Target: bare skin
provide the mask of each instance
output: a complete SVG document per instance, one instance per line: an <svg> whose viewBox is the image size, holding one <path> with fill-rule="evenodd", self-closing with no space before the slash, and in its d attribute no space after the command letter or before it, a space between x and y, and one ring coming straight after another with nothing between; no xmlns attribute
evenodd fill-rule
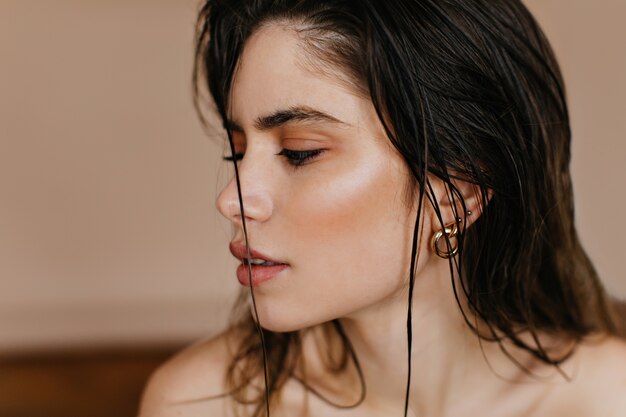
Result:
<svg viewBox="0 0 626 417"><path fill-rule="evenodd" d="M554 417L559 416L584 417L599 416L614 417L623 416L626 409L626 342L614 337L595 337L579 346L576 353L564 367L573 378L571 382L564 381L562 377L554 375L547 380L533 380L523 377L524 382L520 381L504 384L498 398L491 398L485 387L502 382L495 374L483 380L476 391L478 398L461 402L447 411L441 410L441 414L418 414L412 409L408 416L423 415L481 417L487 416L518 417ZM234 417L231 401L228 397L206 400L201 400L225 392L222 381L225 371L225 366L231 358L227 340L237 335L224 333L216 337L199 343L184 350L157 370L146 387L139 417L208 416ZM338 410L305 391L297 381L291 380L284 388L281 404L271 410L272 416L349 417L400 416L403 411L400 404L385 405L372 398L357 408L350 410ZM329 399L338 404L352 404L358 396L355 389L343 396L327 395ZM353 387L357 386L354 372L337 383L345 389L347 381ZM240 416L253 409L239 406ZM312 383L313 387L323 392L323 386ZM545 376L549 371L537 372Z"/></svg>
<svg viewBox="0 0 626 417"><path fill-rule="evenodd" d="M390 146L370 101L336 80L307 69L303 62L303 51L296 35L287 26L273 25L259 29L247 43L233 83L231 117L237 128L233 137L237 151L246 155L238 164L251 247L290 265L283 274L255 288L260 323L271 331L289 331L312 327L339 317L362 365L368 397L357 409L336 409L305 390L295 379L287 383L280 403L271 416L352 417L403 415L407 370L406 322L407 280L416 210L406 205L402 194L409 175L399 154ZM453 295L448 262L428 250L430 239L441 227L434 213L426 204L419 237L420 246L413 301L413 336L410 416L428 417L615 416L626 415L626 344L615 337L591 337L562 367L573 380L568 383L552 369L541 365L526 353L509 345L508 350L542 379L529 378L492 343L481 343L464 321ZM187 349L161 368L152 378L142 401L141 417L194 416L231 416L229 398L190 402L224 392L223 376L230 357L227 340L236 343L237 334L225 333ZM359 397L359 383L353 368L339 379L328 378L318 363L313 331L304 343L311 384L337 404L351 404ZM296 108L313 109L331 115L335 120L293 121L266 129L254 121L279 110ZM218 196L217 209L233 223L234 241L243 242L242 224L234 179ZM278 154L283 148L302 150L325 149L318 157L296 169ZM467 228L480 216L480 208L470 184L458 182L468 210ZM433 187L446 224L453 220L453 211L442 184L433 178ZM555 341L554 335L541 335L548 346Z"/></svg>

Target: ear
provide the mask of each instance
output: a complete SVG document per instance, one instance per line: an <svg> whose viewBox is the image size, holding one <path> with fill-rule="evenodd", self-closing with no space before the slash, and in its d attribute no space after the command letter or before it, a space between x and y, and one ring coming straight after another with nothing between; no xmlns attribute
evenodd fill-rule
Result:
<svg viewBox="0 0 626 417"><path fill-rule="evenodd" d="M484 205L479 186L472 183L459 179L450 179L452 186L439 178L431 175L429 178L434 195L434 198L438 205L444 226L455 222L455 217L459 217L464 225L465 229L469 228L473 222L477 220L484 210ZM434 207L431 207L431 224L434 232L441 229L441 223ZM487 203L489 202L493 193L489 188L485 197Z"/></svg>

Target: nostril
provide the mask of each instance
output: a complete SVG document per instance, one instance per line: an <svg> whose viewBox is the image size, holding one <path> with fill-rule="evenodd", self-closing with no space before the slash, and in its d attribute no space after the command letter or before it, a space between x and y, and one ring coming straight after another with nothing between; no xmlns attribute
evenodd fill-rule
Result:
<svg viewBox="0 0 626 417"><path fill-rule="evenodd" d="M216 205L219 212L226 218L232 221L240 220L241 216L240 206L237 200L228 199L222 199L218 198Z"/></svg>
<svg viewBox="0 0 626 417"><path fill-rule="evenodd" d="M240 206L238 202L235 202L229 206L230 217L236 220L240 221L242 216L241 215L241 210Z"/></svg>

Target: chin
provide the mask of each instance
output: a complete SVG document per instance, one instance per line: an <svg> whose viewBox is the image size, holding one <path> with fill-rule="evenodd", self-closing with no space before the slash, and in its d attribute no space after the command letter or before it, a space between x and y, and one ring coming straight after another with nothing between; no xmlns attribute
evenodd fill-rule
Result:
<svg viewBox="0 0 626 417"><path fill-rule="evenodd" d="M266 330L273 332L280 333L293 332L304 329L308 327L312 326L318 323L308 321L306 322L295 320L290 320L286 317L269 317L265 316L259 312L259 318L261 323L261 327ZM256 318L252 309L250 312L254 321L256 322Z"/></svg>
<svg viewBox="0 0 626 417"><path fill-rule="evenodd" d="M257 299L257 309L262 329L278 333L293 332L317 325L332 319L323 319L317 320L311 315L302 316L303 311L300 307L297 312L292 312L284 310L280 310L275 308L263 309ZM250 313L253 319L256 323L256 317L251 304L250 306Z"/></svg>

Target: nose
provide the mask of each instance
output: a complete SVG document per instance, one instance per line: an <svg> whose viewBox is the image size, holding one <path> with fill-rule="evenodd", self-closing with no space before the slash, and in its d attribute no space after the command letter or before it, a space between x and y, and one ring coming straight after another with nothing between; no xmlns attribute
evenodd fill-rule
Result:
<svg viewBox="0 0 626 417"><path fill-rule="evenodd" d="M263 222L270 218L273 210L273 206L267 183L263 180L264 176L261 172L252 172L252 169L243 168L243 161L238 163L241 192L246 224L247 225L251 222ZM227 185L220 193L216 201L216 206L219 212L226 218L235 224L242 226L242 220L236 181L234 172L233 176Z"/></svg>

